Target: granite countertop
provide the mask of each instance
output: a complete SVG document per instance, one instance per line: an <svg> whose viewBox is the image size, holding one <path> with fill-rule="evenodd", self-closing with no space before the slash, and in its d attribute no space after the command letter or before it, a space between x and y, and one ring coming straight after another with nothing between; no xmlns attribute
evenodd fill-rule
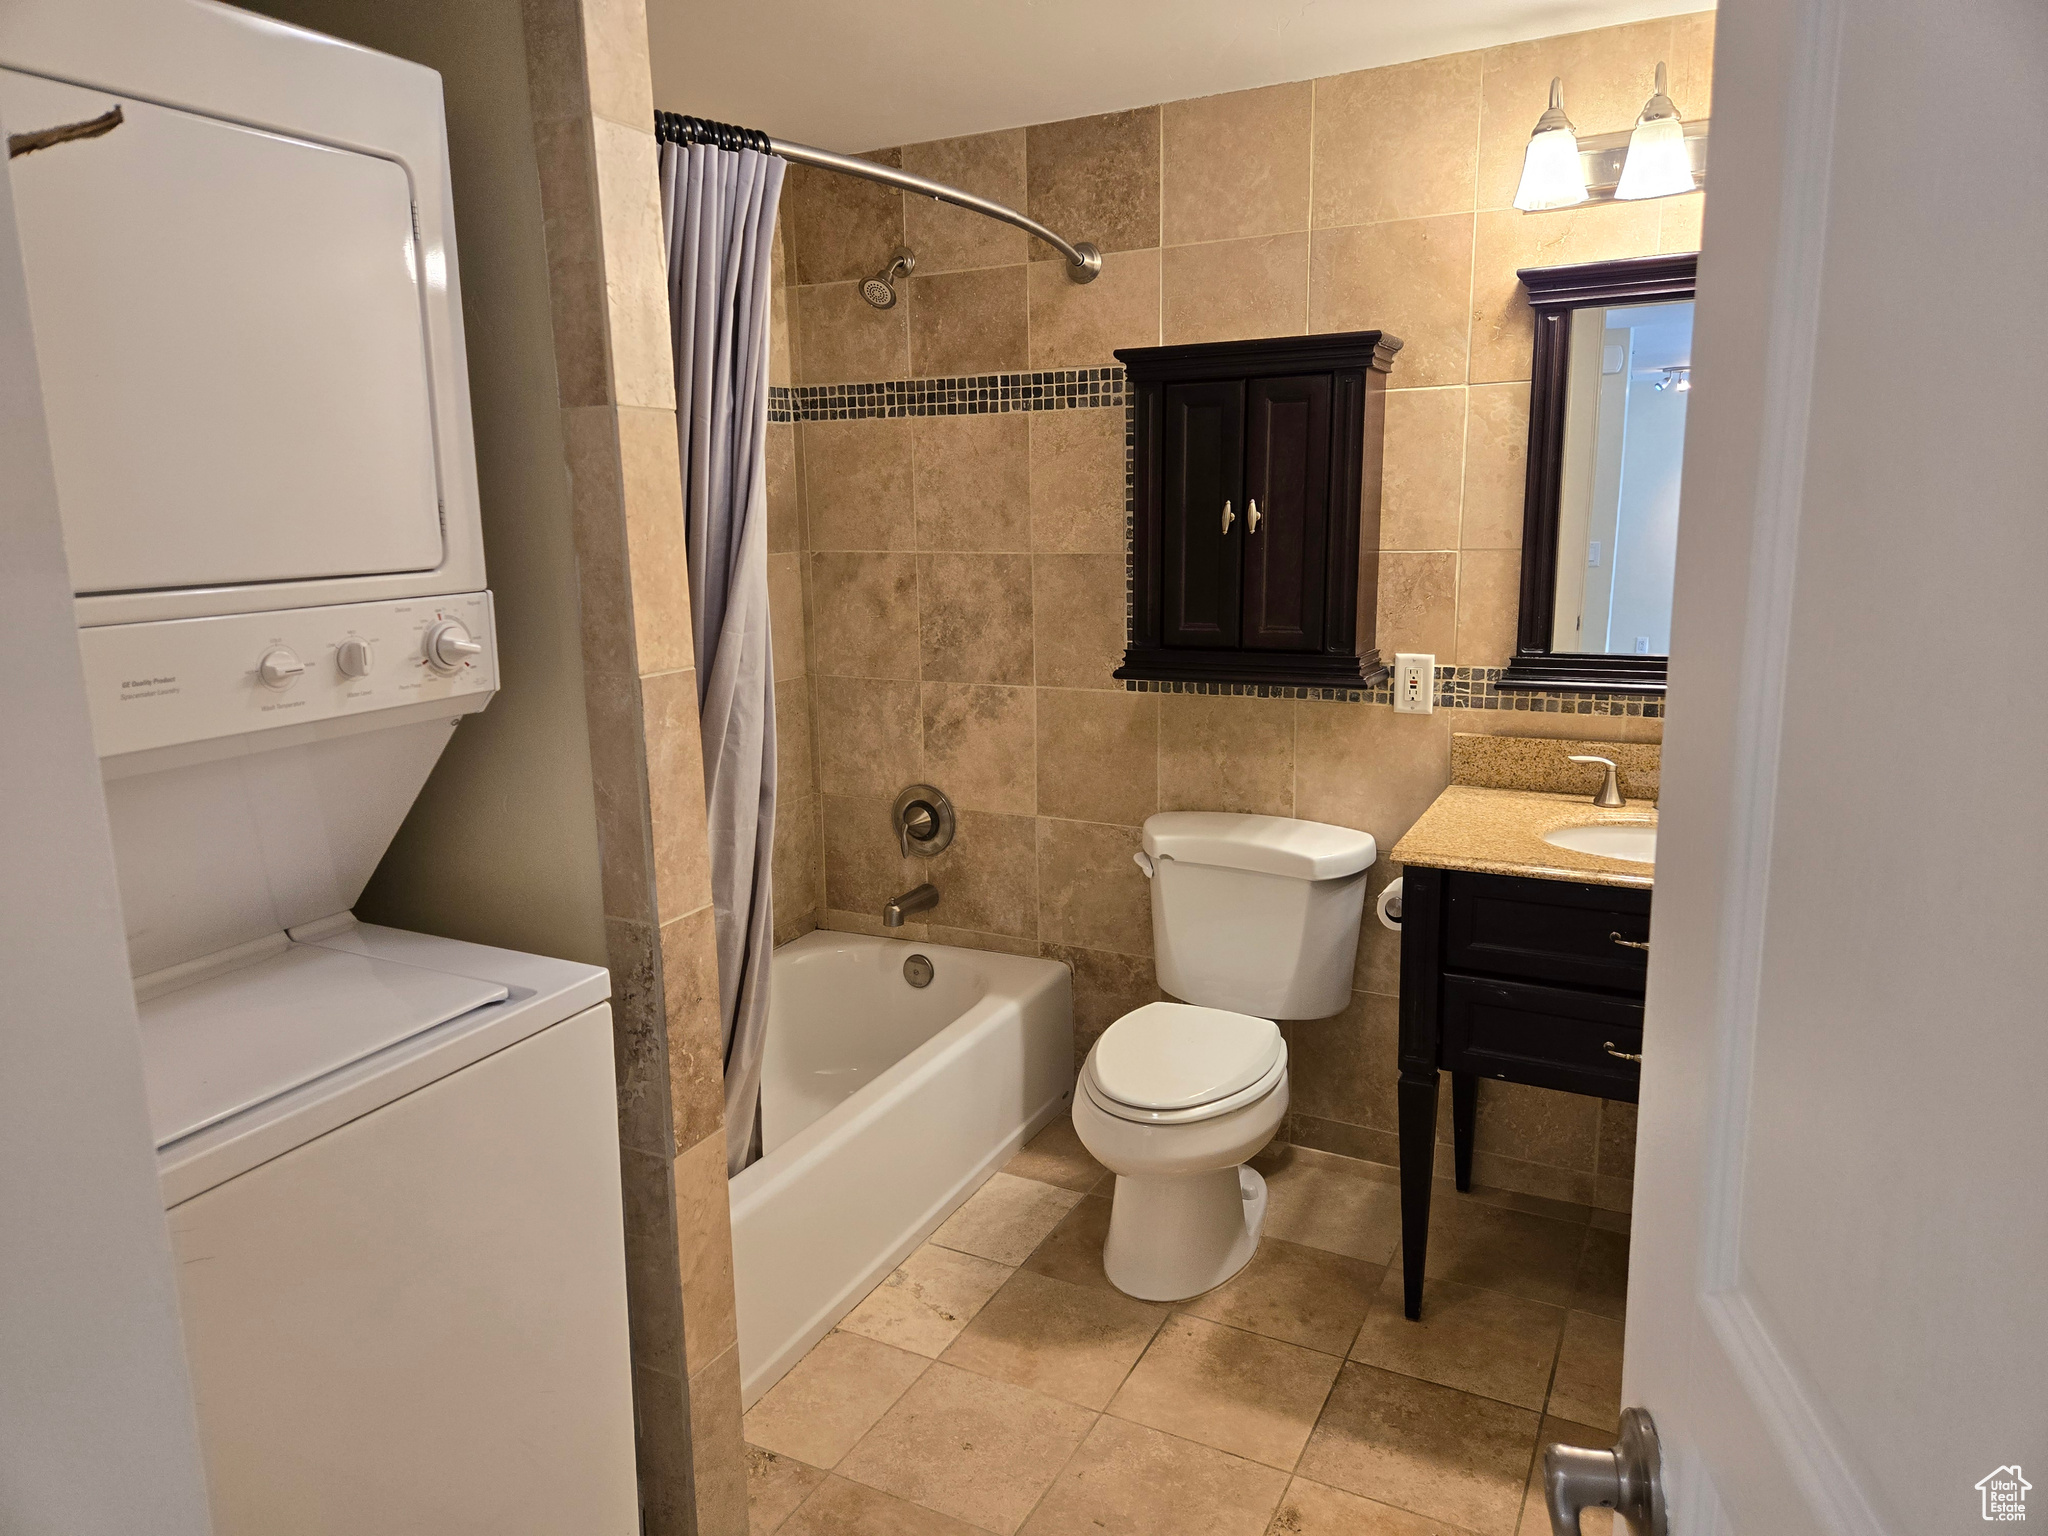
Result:
<svg viewBox="0 0 2048 1536"><path fill-rule="evenodd" d="M1624 809L1603 810L1591 804L1588 796L1454 783L1445 789L1393 848L1391 858L1398 864L1646 889L1653 887L1654 865L1563 849L1543 841L1543 834L1564 826L1617 822L1657 824L1656 803L1632 800Z"/></svg>

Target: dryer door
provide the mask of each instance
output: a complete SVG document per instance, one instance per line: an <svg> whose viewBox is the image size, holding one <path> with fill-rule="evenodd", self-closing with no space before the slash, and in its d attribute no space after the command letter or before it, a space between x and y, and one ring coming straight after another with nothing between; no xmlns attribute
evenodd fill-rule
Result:
<svg viewBox="0 0 2048 1536"><path fill-rule="evenodd" d="M400 163L0 69L0 112L16 133L95 118L119 103L125 121L108 133L23 154L10 165L74 590L83 593L154 590L435 569L443 553L411 179Z"/></svg>

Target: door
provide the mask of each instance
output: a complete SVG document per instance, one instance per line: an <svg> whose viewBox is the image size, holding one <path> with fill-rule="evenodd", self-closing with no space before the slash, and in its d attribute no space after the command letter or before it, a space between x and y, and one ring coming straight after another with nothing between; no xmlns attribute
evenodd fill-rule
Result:
<svg viewBox="0 0 2048 1536"><path fill-rule="evenodd" d="M1653 1412L1662 1442L1673 1536L1726 1532L1930 1536L2013 1527L2033 1484L2033 1520L2048 1519L2048 1332L2040 1304L2048 1260L2048 1000L2048 701L2034 672L1997 663L2048 652L2048 438L2040 423L2048 311L2040 302L2048 203L2019 189L2048 186L2048 15L2032 0L1931 9L1919 0L1731 0L1718 11L1713 192L1706 215L1648 991L1623 1399ZM1916 388L1887 314L1908 291L1915 333L1940 339L1939 389ZM1905 637L1975 664L1897 672ZM1957 159L1962 142L1998 152Z"/></svg>
<svg viewBox="0 0 2048 1536"><path fill-rule="evenodd" d="M1242 645L1247 649L1304 652L1321 651L1325 640L1326 575L1330 508L1331 375L1255 379L1249 386L1247 433Z"/></svg>
<svg viewBox="0 0 2048 1536"><path fill-rule="evenodd" d="M1173 384L1164 391L1162 502L1162 644L1194 648L1234 648L1239 645L1245 516L1243 464L1245 385L1240 381Z"/></svg>
<svg viewBox="0 0 2048 1536"><path fill-rule="evenodd" d="M0 528L0 740L0 1040L0 1344L0 1530L11 1536L206 1536L212 1529L175 1299L175 1274L150 1132L113 859L81 670L31 323L16 234L12 173L27 156L0 163L0 456L5 488ZM21 129L0 100L0 138Z"/></svg>

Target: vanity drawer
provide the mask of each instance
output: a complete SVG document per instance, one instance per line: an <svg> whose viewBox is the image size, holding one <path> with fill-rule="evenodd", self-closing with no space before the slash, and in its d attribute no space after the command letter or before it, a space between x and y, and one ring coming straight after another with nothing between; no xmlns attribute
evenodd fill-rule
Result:
<svg viewBox="0 0 2048 1536"><path fill-rule="evenodd" d="M1637 1098L1639 1064L1610 1055L1609 1049L1640 1055L1643 1007L1640 1001L1564 988L1447 974L1443 979L1441 1066L1461 1072L1632 1102Z"/></svg>
<svg viewBox="0 0 2048 1536"><path fill-rule="evenodd" d="M1444 966L1448 970L1567 983L1642 996L1648 952L1619 941L1648 942L1650 895L1644 890L1457 872L1446 878Z"/></svg>

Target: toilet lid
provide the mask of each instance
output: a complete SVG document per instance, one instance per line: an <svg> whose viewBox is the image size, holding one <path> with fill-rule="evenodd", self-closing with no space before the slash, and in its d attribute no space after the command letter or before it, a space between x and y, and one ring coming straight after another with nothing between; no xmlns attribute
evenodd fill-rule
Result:
<svg viewBox="0 0 2048 1536"><path fill-rule="evenodd" d="M1271 1072L1284 1050L1280 1031L1272 1021L1229 1011L1168 1002L1153 1002L1133 1011L1110 1025L1089 1055L1087 1070L1095 1086L1108 1097L1131 1107L1160 1111L1184 1109L1210 1103L1249 1087Z"/></svg>

